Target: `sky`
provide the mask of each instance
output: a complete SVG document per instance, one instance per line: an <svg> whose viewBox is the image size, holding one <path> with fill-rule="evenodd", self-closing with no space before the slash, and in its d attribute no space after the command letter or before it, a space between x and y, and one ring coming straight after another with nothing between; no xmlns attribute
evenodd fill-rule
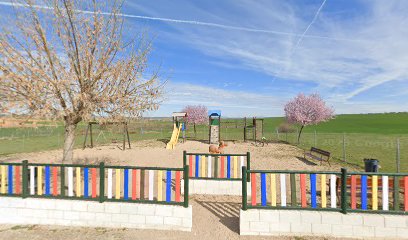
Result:
<svg viewBox="0 0 408 240"><path fill-rule="evenodd" d="M147 113L148 116L170 116L172 112L179 111L186 105L202 104L211 109L221 109L223 117L282 116L284 104L299 93L311 94L318 93L338 114L407 111L408 93L408 1L404 0L244 0L125 0L123 10L125 21L125 38L132 38L142 31L147 31L153 39L153 50L149 61L152 69L160 67L162 79L167 80L163 103L158 111ZM11 10L7 1L0 1L0 14L7 13Z"/></svg>

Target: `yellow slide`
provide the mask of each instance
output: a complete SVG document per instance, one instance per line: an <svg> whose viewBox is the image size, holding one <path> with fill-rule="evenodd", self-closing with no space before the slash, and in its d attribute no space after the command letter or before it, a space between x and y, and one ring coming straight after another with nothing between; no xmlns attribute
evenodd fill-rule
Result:
<svg viewBox="0 0 408 240"><path fill-rule="evenodd" d="M176 144L177 144L180 132L182 128L182 124L181 122L179 127L178 129L175 123L174 126L173 132L171 137L170 142L167 143L166 149L174 149Z"/></svg>

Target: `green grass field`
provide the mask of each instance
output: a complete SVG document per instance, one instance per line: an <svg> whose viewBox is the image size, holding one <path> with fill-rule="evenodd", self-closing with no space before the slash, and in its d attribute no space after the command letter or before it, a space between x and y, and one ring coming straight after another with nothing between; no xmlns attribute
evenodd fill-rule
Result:
<svg viewBox="0 0 408 240"><path fill-rule="evenodd" d="M331 121L314 126L309 126L304 129L299 147L306 149L315 146L331 152L334 159L338 161L344 161L344 156L347 162L363 166L363 158L375 158L380 160L381 172L392 172L396 170L396 140L400 140L400 170L408 173L408 113L389 113L387 114L364 114L340 115ZM56 127L40 127L36 129L18 128L0 129L0 155L8 155L14 153L42 151L62 148L64 130L62 125ZM132 123L129 127L130 137L132 141L147 139L158 139L165 141L170 138L173 126L169 117L168 121L156 120ZM268 140L281 141L296 145L296 132L290 133L277 133L276 130L280 124L284 122L284 118L265 118L264 123L264 135ZM123 137L121 127L110 127L102 130L95 125L93 132L94 144L98 145L116 142L119 147ZM221 138L228 140L243 140L242 119L222 119ZM202 125L197 127L197 137L195 137L191 127L186 131L187 139L208 140L208 126ZM81 147L85 136L86 124L81 124L77 130L76 147ZM344 145L345 149L343 153L343 136L345 140Z"/></svg>

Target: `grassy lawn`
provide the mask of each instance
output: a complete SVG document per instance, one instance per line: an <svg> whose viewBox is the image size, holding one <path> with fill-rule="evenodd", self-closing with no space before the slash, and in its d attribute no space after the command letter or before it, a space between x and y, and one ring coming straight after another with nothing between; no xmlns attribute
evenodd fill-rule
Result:
<svg viewBox="0 0 408 240"><path fill-rule="evenodd" d="M315 146L331 152L333 157L342 162L345 156L347 162L363 166L363 158L375 158L380 160L381 172L392 172L396 170L396 140L400 139L400 147L401 171L408 172L408 113L392 113L388 114L373 114L339 115L332 121L314 126L309 126L304 129L299 147L306 149ZM26 128L18 128L0 129L0 155L6 155L14 153L42 151L62 148L64 132L63 125L56 127L40 127L36 129ZM156 120L130 123L129 128L131 141L150 139L159 139L165 141L170 138L173 127L170 118L168 121ZM93 132L94 145L100 145L115 142L120 146L123 136L121 126L110 126L103 128L94 125ZM265 118L264 123L264 136L269 140L277 140L287 142L291 144L297 144L296 133L281 133L277 134L276 129L283 122L285 118ZM243 140L243 119L222 119L221 138L227 140ZM208 126L202 125L197 127L196 138L191 126L186 133L187 139L208 140ZM86 130L86 124L81 124L77 130L76 147L82 147ZM345 140L344 144L345 154L343 151L343 136Z"/></svg>

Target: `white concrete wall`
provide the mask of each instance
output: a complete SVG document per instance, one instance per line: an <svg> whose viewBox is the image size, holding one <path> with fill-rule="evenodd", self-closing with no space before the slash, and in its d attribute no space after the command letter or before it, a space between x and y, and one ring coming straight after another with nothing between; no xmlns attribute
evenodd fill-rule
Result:
<svg viewBox="0 0 408 240"><path fill-rule="evenodd" d="M240 181L217 180L194 179L189 179L189 194L200 194L223 195L231 195L242 196L242 182ZM247 183L247 191L250 197L251 187L250 183ZM181 188L182 194L184 194L184 181L182 181Z"/></svg>
<svg viewBox="0 0 408 240"><path fill-rule="evenodd" d="M268 235L299 236L310 236L312 235L348 238L389 238L408 239L408 215L402 215L371 214L365 213L352 213L344 214L337 212L309 211L305 210L265 210L251 209L246 211L240 210L240 235Z"/></svg>
<svg viewBox="0 0 408 240"><path fill-rule="evenodd" d="M191 231L192 225L192 206L185 208L181 206L130 203L114 202L106 202L102 203L90 201L43 199L26 198L0 197L0 224L35 224L56 225L71 226L94 227L125 228L174 230Z"/></svg>

